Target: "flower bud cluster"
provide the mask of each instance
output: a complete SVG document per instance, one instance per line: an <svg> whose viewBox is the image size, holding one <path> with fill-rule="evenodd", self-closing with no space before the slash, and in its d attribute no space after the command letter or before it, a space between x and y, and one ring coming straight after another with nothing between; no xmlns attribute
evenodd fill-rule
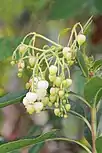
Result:
<svg viewBox="0 0 102 153"><path fill-rule="evenodd" d="M52 81L52 87L50 89L50 93L49 100L50 100L48 104L50 106L52 106L53 104L54 108L54 112L56 116L63 117L67 117L67 114L71 107L71 106L68 101L68 90L70 87L72 83L72 81L69 77L69 79L65 79L59 75L58 77L57 73L58 69L57 66L53 65L51 65L49 69L49 79L51 83Z"/></svg>

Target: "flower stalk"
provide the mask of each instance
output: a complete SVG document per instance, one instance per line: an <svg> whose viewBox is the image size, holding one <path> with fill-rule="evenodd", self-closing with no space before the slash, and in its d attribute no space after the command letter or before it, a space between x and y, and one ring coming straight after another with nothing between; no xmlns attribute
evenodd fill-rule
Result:
<svg viewBox="0 0 102 153"><path fill-rule="evenodd" d="M96 108L94 107L92 108L91 109L91 120L92 134L92 153L96 153L96 147L95 143L96 139Z"/></svg>

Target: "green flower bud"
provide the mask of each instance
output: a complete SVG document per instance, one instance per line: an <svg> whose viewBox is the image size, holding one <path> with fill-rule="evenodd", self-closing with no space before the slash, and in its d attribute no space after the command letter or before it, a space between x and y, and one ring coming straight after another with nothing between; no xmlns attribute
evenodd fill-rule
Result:
<svg viewBox="0 0 102 153"><path fill-rule="evenodd" d="M64 47L63 50L63 54L65 58L67 54L67 53L71 51L70 47Z"/></svg>
<svg viewBox="0 0 102 153"><path fill-rule="evenodd" d="M56 100L56 96L51 96L50 94L50 100L53 104Z"/></svg>
<svg viewBox="0 0 102 153"><path fill-rule="evenodd" d="M65 95L65 98L68 98L69 96L69 94L67 92Z"/></svg>
<svg viewBox="0 0 102 153"><path fill-rule="evenodd" d="M66 102L66 99L63 99L62 103L65 104L66 104L67 100Z"/></svg>
<svg viewBox="0 0 102 153"><path fill-rule="evenodd" d="M20 54L24 54L27 48L24 44L21 44L19 47L19 52Z"/></svg>
<svg viewBox="0 0 102 153"><path fill-rule="evenodd" d="M30 83L27 82L26 85L26 89L29 89L31 87Z"/></svg>
<svg viewBox="0 0 102 153"><path fill-rule="evenodd" d="M65 57L67 60L71 60L72 58L72 53L70 52L69 51Z"/></svg>
<svg viewBox="0 0 102 153"><path fill-rule="evenodd" d="M79 34L77 37L77 41L80 47L86 40L86 36L82 34Z"/></svg>
<svg viewBox="0 0 102 153"><path fill-rule="evenodd" d="M49 107L52 107L52 103L50 101L48 104Z"/></svg>
<svg viewBox="0 0 102 153"><path fill-rule="evenodd" d="M22 73L20 72L16 75L20 78L22 77Z"/></svg>
<svg viewBox="0 0 102 153"><path fill-rule="evenodd" d="M72 79L66 79L67 83L67 85L68 87L72 85Z"/></svg>
<svg viewBox="0 0 102 153"><path fill-rule="evenodd" d="M62 81L61 77L56 77L56 79L54 83L57 87L60 87Z"/></svg>
<svg viewBox="0 0 102 153"><path fill-rule="evenodd" d="M50 98L46 97L42 100L42 102L44 105L45 106L49 103L49 99Z"/></svg>
<svg viewBox="0 0 102 153"><path fill-rule="evenodd" d="M62 82L63 87L67 87L67 82L68 81L64 80Z"/></svg>
<svg viewBox="0 0 102 153"><path fill-rule="evenodd" d="M34 106L32 105L27 105L26 107L27 111L29 114L33 114L34 112Z"/></svg>
<svg viewBox="0 0 102 153"><path fill-rule="evenodd" d="M68 61L70 60L67 61L69 66L71 66L75 63L74 62L73 60Z"/></svg>
<svg viewBox="0 0 102 153"><path fill-rule="evenodd" d="M33 67L36 61L36 58L33 56L32 55L29 59L29 63L31 67Z"/></svg>
<svg viewBox="0 0 102 153"><path fill-rule="evenodd" d="M72 50L68 47L64 47L63 50L63 55L67 60L71 60L72 54L70 51Z"/></svg>
<svg viewBox="0 0 102 153"><path fill-rule="evenodd" d="M50 91L51 96L55 96L56 94L56 88L51 88Z"/></svg>
<svg viewBox="0 0 102 153"><path fill-rule="evenodd" d="M16 64L15 61L11 61L11 65L14 66Z"/></svg>
<svg viewBox="0 0 102 153"><path fill-rule="evenodd" d="M60 111L63 112L63 108L61 106Z"/></svg>
<svg viewBox="0 0 102 153"><path fill-rule="evenodd" d="M57 116L59 116L60 112L60 110L61 109L58 108L54 109L54 114Z"/></svg>
<svg viewBox="0 0 102 153"><path fill-rule="evenodd" d="M71 105L69 104L67 104L65 105L66 111L69 111L71 107Z"/></svg>
<svg viewBox="0 0 102 153"><path fill-rule="evenodd" d="M59 115L62 117L63 117L63 114Z"/></svg>
<svg viewBox="0 0 102 153"><path fill-rule="evenodd" d="M30 66L27 66L27 69L30 70L31 69Z"/></svg>
<svg viewBox="0 0 102 153"><path fill-rule="evenodd" d="M56 90L56 95L59 91L59 88L55 88Z"/></svg>
<svg viewBox="0 0 102 153"><path fill-rule="evenodd" d="M55 75L57 72L57 66L53 65L51 65L49 69L50 75Z"/></svg>
<svg viewBox="0 0 102 153"><path fill-rule="evenodd" d="M18 69L19 72L23 72L23 69L21 68Z"/></svg>
<svg viewBox="0 0 102 153"><path fill-rule="evenodd" d="M66 114L65 113L64 118L68 118L68 115Z"/></svg>
<svg viewBox="0 0 102 153"><path fill-rule="evenodd" d="M56 75L49 75L49 80L52 82L54 82L56 78Z"/></svg>
<svg viewBox="0 0 102 153"><path fill-rule="evenodd" d="M36 102L32 105L34 106L34 111L35 109L36 113L40 113L43 108L43 103L41 102Z"/></svg>
<svg viewBox="0 0 102 153"><path fill-rule="evenodd" d="M65 91L61 90L59 92L59 96L61 99L64 95L64 92Z"/></svg>
<svg viewBox="0 0 102 153"><path fill-rule="evenodd" d="M56 102L55 105L55 107L59 107L59 103Z"/></svg>

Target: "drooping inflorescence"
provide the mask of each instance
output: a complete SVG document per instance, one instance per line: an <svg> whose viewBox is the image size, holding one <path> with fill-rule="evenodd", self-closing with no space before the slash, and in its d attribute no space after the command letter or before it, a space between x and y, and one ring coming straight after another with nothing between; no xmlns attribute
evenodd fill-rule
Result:
<svg viewBox="0 0 102 153"><path fill-rule="evenodd" d="M35 33L31 33L26 36L21 43L16 49L13 54L11 63L13 66L16 62L18 66L18 77L22 77L24 69L26 69L26 68L30 70L32 75L31 76L26 84L26 88L29 90L23 100L23 103L28 113L31 114L35 112L38 113L42 111L43 110L50 108L54 109L54 114L57 116L66 118L69 111L71 107L69 100L68 100L70 88L72 84L72 80L70 74L70 66L72 66L76 60L76 53L78 48L77 44L78 42L79 47L85 42L86 38L83 33L83 31L82 26L78 23L72 30L68 45L65 47L39 34ZM53 45L49 46L45 45L44 47L40 48L36 47L35 42L38 37L45 40ZM77 26L81 27L81 33L77 34L76 30L75 32ZM26 44L26 40L31 36L28 44ZM75 38L73 41L73 34L75 34Z"/></svg>

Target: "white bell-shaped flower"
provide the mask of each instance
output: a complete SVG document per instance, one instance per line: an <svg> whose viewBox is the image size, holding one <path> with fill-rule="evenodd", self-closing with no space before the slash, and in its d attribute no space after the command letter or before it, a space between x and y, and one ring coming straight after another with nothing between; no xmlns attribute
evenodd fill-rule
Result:
<svg viewBox="0 0 102 153"><path fill-rule="evenodd" d="M43 103L41 102L35 102L34 105L34 109L38 114L43 108Z"/></svg>
<svg viewBox="0 0 102 153"><path fill-rule="evenodd" d="M23 103L26 107L29 103L29 102L27 98L25 96L23 99Z"/></svg>
<svg viewBox="0 0 102 153"><path fill-rule="evenodd" d="M47 89L49 85L48 81L44 80L42 80L38 82L38 89Z"/></svg>
<svg viewBox="0 0 102 153"><path fill-rule="evenodd" d="M29 102L35 102L37 99L37 94L32 92L28 92L26 95L26 99L27 98Z"/></svg>
<svg viewBox="0 0 102 153"><path fill-rule="evenodd" d="M46 89L37 89L36 94L37 92L37 99L40 100L41 100L45 97L47 93Z"/></svg>
<svg viewBox="0 0 102 153"><path fill-rule="evenodd" d="M29 114L33 114L35 110L34 111L34 106L30 104L26 106L26 109Z"/></svg>

